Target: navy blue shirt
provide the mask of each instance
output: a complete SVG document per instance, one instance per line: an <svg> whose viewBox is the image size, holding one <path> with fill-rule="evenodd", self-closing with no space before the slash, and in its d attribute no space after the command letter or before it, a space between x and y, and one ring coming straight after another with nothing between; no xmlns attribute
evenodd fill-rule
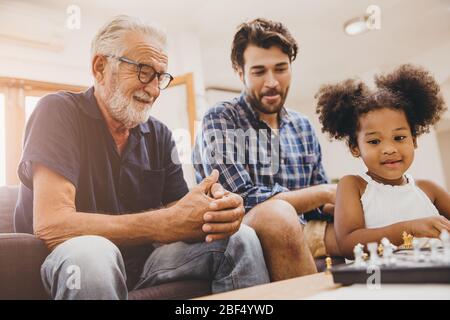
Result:
<svg viewBox="0 0 450 320"><path fill-rule="evenodd" d="M37 162L68 179L76 187L75 205L78 212L114 214L134 213L156 208L177 200L186 194L188 190L181 167L171 156L177 154L170 130L163 124L152 117L145 123L131 129L127 145L122 154L119 154L94 96L94 88L90 88L86 92L80 93L60 92L43 97L28 121L24 138L23 153L18 172L21 182L18 201L15 212L15 232L33 233L33 206L32 163Z"/></svg>

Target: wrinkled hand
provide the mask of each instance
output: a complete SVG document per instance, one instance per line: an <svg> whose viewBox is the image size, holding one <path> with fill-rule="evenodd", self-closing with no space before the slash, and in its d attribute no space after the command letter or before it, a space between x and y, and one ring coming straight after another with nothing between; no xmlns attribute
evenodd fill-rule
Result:
<svg viewBox="0 0 450 320"><path fill-rule="evenodd" d="M217 194L221 190L217 186L213 187L217 182L219 174L217 170L213 170L210 176L206 177L202 182L193 188L171 208L173 213L168 224L170 227L167 234L168 242L183 241L192 242L204 240L205 235L202 229L204 222L204 213L214 210L214 206L210 207L215 199L207 195L212 191Z"/></svg>
<svg viewBox="0 0 450 320"><path fill-rule="evenodd" d="M209 207L213 209L204 214L204 219L205 223L202 228L202 229L207 235L205 239L208 242L227 238L239 230L245 211L243 204L243 199L238 195L224 190L222 198L216 198ZM221 193L212 193L217 195Z"/></svg>
<svg viewBox="0 0 450 320"><path fill-rule="evenodd" d="M224 188L223 187L220 183L214 183L211 188L209 193L207 194L211 197L215 199L220 199L225 196L230 194L230 192Z"/></svg>
<svg viewBox="0 0 450 320"><path fill-rule="evenodd" d="M443 216L435 216L431 217L423 218L409 221L409 229L412 235L416 237L422 237L439 238L441 231L446 230L450 232L450 221Z"/></svg>
<svg viewBox="0 0 450 320"><path fill-rule="evenodd" d="M186 195L175 204L173 208L175 213L169 232L174 235L172 241L194 241L205 240L208 242L229 237L238 230L244 215L243 198L226 190L217 182L219 174L218 170L213 170L210 176L206 177L200 184L195 187Z"/></svg>
<svg viewBox="0 0 450 320"><path fill-rule="evenodd" d="M245 210L243 204L243 200L239 195L232 193L225 189L224 189L222 185L218 183L214 183L210 189L209 196L213 197L216 201L211 204L212 210L204 214L204 219L205 223L202 227L202 230L207 234L205 241L209 242L230 237L234 233L239 230L242 221L245 213Z"/></svg>

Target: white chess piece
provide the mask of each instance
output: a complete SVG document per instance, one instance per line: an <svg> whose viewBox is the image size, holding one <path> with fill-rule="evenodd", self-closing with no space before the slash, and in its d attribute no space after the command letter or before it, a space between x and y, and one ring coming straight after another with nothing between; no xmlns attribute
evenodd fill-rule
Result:
<svg viewBox="0 0 450 320"><path fill-rule="evenodd" d="M440 241L437 239L430 239L430 247L431 251L430 258L431 261L437 261L439 260L438 251L437 251Z"/></svg>
<svg viewBox="0 0 450 320"><path fill-rule="evenodd" d="M365 261L363 259L363 247L362 245L358 243L354 248L353 251L355 260L354 262L356 267L364 266L365 265Z"/></svg>
<svg viewBox="0 0 450 320"><path fill-rule="evenodd" d="M412 240L412 244L414 252L414 260L416 261L420 261L424 260L424 256L421 253L421 248L419 239L415 238Z"/></svg>
<svg viewBox="0 0 450 320"><path fill-rule="evenodd" d="M383 238L381 241L381 243L383 247L383 261L385 265L389 265L394 262L393 251L393 246L387 238Z"/></svg>
<svg viewBox="0 0 450 320"><path fill-rule="evenodd" d="M375 242L370 242L372 243L368 243L367 246L370 255L369 264L372 265L378 265L380 264L380 260L378 254L378 244Z"/></svg>
<svg viewBox="0 0 450 320"><path fill-rule="evenodd" d="M444 262L450 262L450 236L448 232L449 231L443 230L440 235L440 238L442 242L443 248L443 258Z"/></svg>

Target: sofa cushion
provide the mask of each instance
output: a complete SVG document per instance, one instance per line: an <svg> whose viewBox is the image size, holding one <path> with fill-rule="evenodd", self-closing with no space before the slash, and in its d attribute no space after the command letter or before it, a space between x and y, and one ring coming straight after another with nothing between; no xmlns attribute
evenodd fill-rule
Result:
<svg viewBox="0 0 450 320"><path fill-rule="evenodd" d="M184 280L164 284L142 289L135 290L130 292L128 298L131 300L173 300L188 299L207 295L211 294L211 282L204 280Z"/></svg>
<svg viewBox="0 0 450 320"><path fill-rule="evenodd" d="M14 221L13 217L14 215L14 211L18 195L18 186L4 186L0 188L0 233L14 233Z"/></svg>
<svg viewBox="0 0 450 320"><path fill-rule="evenodd" d="M4 233L0 235L0 300L5 299L47 299L49 298L43 287L40 274L40 267L48 254L48 250L42 241L30 234L10 233Z"/></svg>

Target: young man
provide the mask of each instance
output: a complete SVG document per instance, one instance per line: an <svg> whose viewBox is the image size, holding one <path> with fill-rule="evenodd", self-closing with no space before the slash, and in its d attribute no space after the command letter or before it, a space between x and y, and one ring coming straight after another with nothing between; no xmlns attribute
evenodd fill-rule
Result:
<svg viewBox="0 0 450 320"><path fill-rule="evenodd" d="M313 256L334 255L339 252L335 239L333 226L325 221L311 221L307 223L301 214L315 210L315 216L324 217L323 210L332 213L336 186L328 184L321 160L320 145L308 119L297 112L286 110L284 106L292 76L291 64L295 60L298 48L296 42L286 27L279 23L263 19L257 19L240 26L233 40L231 58L234 70L238 73L244 87L243 93L233 100L219 103L209 110L203 118L202 133L198 138L194 152L194 162L198 177L207 176L214 168L219 170L221 184L227 189L243 196L246 210L245 223L253 227L259 236L272 280L280 280L316 272Z"/></svg>

